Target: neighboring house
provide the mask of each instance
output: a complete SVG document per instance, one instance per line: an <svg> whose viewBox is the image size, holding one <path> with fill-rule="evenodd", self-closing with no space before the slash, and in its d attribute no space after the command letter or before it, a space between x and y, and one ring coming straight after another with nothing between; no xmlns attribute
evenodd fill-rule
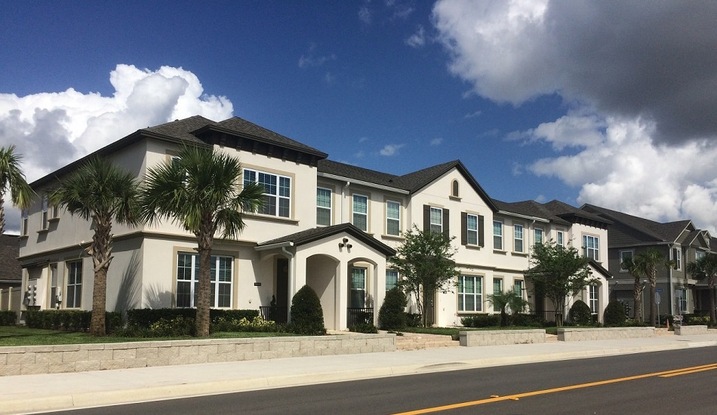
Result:
<svg viewBox="0 0 717 415"><path fill-rule="evenodd" d="M19 312L22 299L20 290L22 281L22 270L18 260L19 250L19 240L17 236L4 234L0 236L0 311L14 310Z"/></svg>
<svg viewBox="0 0 717 415"><path fill-rule="evenodd" d="M235 240L215 240L213 259L212 308L260 309L265 316L286 322L292 297L304 285L312 286L321 300L326 328L342 330L362 316L373 315L374 323L387 290L394 286L400 277L387 262L403 239L401 235L415 226L454 236L455 259L461 274L451 293L437 293L429 311L432 323L442 326L459 325L462 316L494 312L486 297L495 290L517 289L529 296L523 273L529 266L529 254L535 235L581 241L587 235L606 241L604 222L560 202L548 204L561 212L546 211L528 216L510 204L499 205L489 197L459 160L398 176L327 160L327 154L237 117L216 122L197 116L139 130L95 152L143 179L147 169L175 156L183 143L205 144L238 158L243 165L243 179L265 185L264 206L259 213L245 215L246 230ZM40 197L24 214L20 240L20 259L23 269L23 290L32 289L37 293L31 308L91 309L93 263L84 251L92 237L90 224L48 204L47 195L62 177L74 171L86 159L81 159L30 184ZM168 221L155 226L114 226L114 258L108 274L107 310L194 306L198 264L194 236ZM607 248L601 243L590 246L588 254L601 262ZM600 317L605 306L602 282L593 302ZM520 238L513 233L521 222L524 234ZM505 225L499 236L496 232L498 222ZM520 239L524 245L519 248L514 244Z"/></svg>
<svg viewBox="0 0 717 415"><path fill-rule="evenodd" d="M661 223L592 205L586 204L580 209L604 218L612 222L608 239L609 251L608 268L615 277L611 285L611 299L623 302L627 307L630 317L635 315L633 295L634 278L621 266L625 257L632 257L654 247L665 259L665 264L658 267L657 282L657 290L659 306L658 315L700 312L707 312L709 308L709 293L705 284L697 281L686 272L686 265L700 257L714 251L717 247L708 231L697 229L690 220ZM649 289L644 289L643 294L643 316L649 316ZM667 263L671 261L672 267Z"/></svg>
<svg viewBox="0 0 717 415"><path fill-rule="evenodd" d="M578 299L589 305L596 321L602 322L603 312L609 301L609 282L613 276L603 265L608 256L608 231L609 221L556 200L543 204L533 201L526 201L510 203L494 200L499 209L493 220L493 251L496 256L494 263L496 276L499 272L520 276L521 271L530 267L530 250L533 245L551 240L559 245L576 247L585 257L590 258L589 265L595 282L579 293L566 301L567 310ZM528 280L528 295L534 313L544 316L548 320L552 320L556 311L552 303L533 287Z"/></svg>

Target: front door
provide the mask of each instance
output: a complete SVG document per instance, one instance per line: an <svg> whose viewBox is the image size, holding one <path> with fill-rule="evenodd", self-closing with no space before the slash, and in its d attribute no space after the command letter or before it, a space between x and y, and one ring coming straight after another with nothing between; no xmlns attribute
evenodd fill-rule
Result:
<svg viewBox="0 0 717 415"><path fill-rule="evenodd" d="M272 311L274 319L278 323L287 323L287 318L289 306L288 299L288 259L284 258L277 258L276 279L276 309Z"/></svg>

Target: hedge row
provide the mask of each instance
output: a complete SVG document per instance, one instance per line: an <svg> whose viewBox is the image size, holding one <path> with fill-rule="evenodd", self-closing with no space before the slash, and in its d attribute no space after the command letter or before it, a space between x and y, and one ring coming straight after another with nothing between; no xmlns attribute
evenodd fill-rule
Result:
<svg viewBox="0 0 717 415"><path fill-rule="evenodd" d="M28 310L25 315L25 323L27 327L34 328L71 331L89 331L91 316L91 311L67 310ZM106 312L106 326L108 334L122 326L122 320L121 313L117 312Z"/></svg>
<svg viewBox="0 0 717 415"><path fill-rule="evenodd" d="M17 315L15 311L0 311L0 326L12 326L16 325Z"/></svg>

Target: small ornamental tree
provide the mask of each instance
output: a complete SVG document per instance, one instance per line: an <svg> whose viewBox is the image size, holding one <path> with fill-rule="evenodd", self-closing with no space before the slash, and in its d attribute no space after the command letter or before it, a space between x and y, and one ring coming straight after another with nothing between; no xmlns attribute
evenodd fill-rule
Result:
<svg viewBox="0 0 717 415"><path fill-rule="evenodd" d="M382 305L379 311L379 327L384 330L400 330L406 328L406 316L405 309L407 305L407 299L400 287L395 287L387 292Z"/></svg>
<svg viewBox="0 0 717 415"><path fill-rule="evenodd" d="M577 249L571 246L565 247L552 241L534 245L531 260L531 268L524 273L526 277L532 279L536 288L540 288L547 298L551 300L555 308L555 320L558 327L562 326L567 296L576 294L593 282L588 264L588 258L581 256Z"/></svg>
<svg viewBox="0 0 717 415"><path fill-rule="evenodd" d="M590 325L592 322L592 313L589 306L585 302L581 300L577 300L571 307L569 312L569 316L570 320L573 324L580 325Z"/></svg>
<svg viewBox="0 0 717 415"><path fill-rule="evenodd" d="M292 300L291 311L291 322L289 325L289 331L299 334L312 335L322 335L326 333L324 323L323 312L320 301L315 291L306 284L295 294Z"/></svg>
<svg viewBox="0 0 717 415"><path fill-rule="evenodd" d="M687 271L696 278L707 283L709 296L710 312L710 325L714 326L717 322L717 319L715 309L715 287L717 284L717 254L708 254L687 265Z"/></svg>
<svg viewBox="0 0 717 415"><path fill-rule="evenodd" d="M427 325L428 317L426 311L432 303L436 291L448 292L450 286L454 284L459 273L455 266L455 262L452 258L455 252L451 245L452 239L439 232L421 231L415 225L413 229L403 234L405 241L396 249L396 255L390 259L393 268L398 270L402 278L399 282L400 286L405 290L406 294L412 294L416 303L423 327Z"/></svg>

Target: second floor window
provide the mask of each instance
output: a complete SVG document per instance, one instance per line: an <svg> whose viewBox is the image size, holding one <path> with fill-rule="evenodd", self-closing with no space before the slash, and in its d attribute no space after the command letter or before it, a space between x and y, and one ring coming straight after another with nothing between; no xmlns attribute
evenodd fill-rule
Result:
<svg viewBox="0 0 717 415"><path fill-rule="evenodd" d="M46 194L42 196L41 206L41 210L42 214L41 218L42 222L41 226L41 230L46 230L48 229L49 219L49 210L48 212L49 206L48 195Z"/></svg>
<svg viewBox="0 0 717 415"><path fill-rule="evenodd" d="M523 242L523 226L521 225L516 224L515 226L514 224L514 251L517 252L522 252L524 251Z"/></svg>
<svg viewBox="0 0 717 415"><path fill-rule="evenodd" d="M633 257L633 252L632 250L629 250L625 251L619 251L620 269L621 272L628 272L627 268L625 268L624 264L626 260L630 259L630 261Z"/></svg>
<svg viewBox="0 0 717 415"><path fill-rule="evenodd" d="M316 203L317 207L317 225L327 226L331 225L331 195L332 193L330 189L322 188L317 188L317 199Z"/></svg>
<svg viewBox="0 0 717 415"><path fill-rule="evenodd" d="M674 269L679 270L683 269L682 268L682 253L680 248L673 248L673 256L672 260L674 261Z"/></svg>
<svg viewBox="0 0 717 415"><path fill-rule="evenodd" d="M564 232L562 231L557 231L557 245L561 246L565 246L564 241Z"/></svg>
<svg viewBox="0 0 717 415"><path fill-rule="evenodd" d="M493 239L494 249L499 250L503 250L503 223L499 221L493 221Z"/></svg>
<svg viewBox="0 0 717 415"><path fill-rule="evenodd" d="M443 233L443 210L440 208L436 208L430 207L430 232Z"/></svg>
<svg viewBox="0 0 717 415"><path fill-rule="evenodd" d="M466 241L468 245L478 245L478 216L469 214L466 217Z"/></svg>
<svg viewBox="0 0 717 415"><path fill-rule="evenodd" d="M291 207L291 178L263 172L246 169L244 171L244 184L255 183L264 186L264 193L262 197L264 203L259 213L273 216L289 218Z"/></svg>
<svg viewBox="0 0 717 415"><path fill-rule="evenodd" d="M389 235L398 236L400 233L400 203L393 201L386 201L386 233Z"/></svg>
<svg viewBox="0 0 717 415"><path fill-rule="evenodd" d="M592 259L599 262L599 238L595 236L589 235L583 235L583 253L585 257Z"/></svg>
<svg viewBox="0 0 717 415"><path fill-rule="evenodd" d="M534 231L534 244L542 244L543 242L543 229L539 228L535 228Z"/></svg>
<svg viewBox="0 0 717 415"><path fill-rule="evenodd" d="M368 231L368 200L367 196L359 195L353 195L353 201L352 205L353 215L353 219L352 221L353 225L366 232Z"/></svg>
<svg viewBox="0 0 717 415"><path fill-rule="evenodd" d="M27 209L23 209L21 212L21 228L20 232L21 236L27 236L28 234L28 213Z"/></svg>

